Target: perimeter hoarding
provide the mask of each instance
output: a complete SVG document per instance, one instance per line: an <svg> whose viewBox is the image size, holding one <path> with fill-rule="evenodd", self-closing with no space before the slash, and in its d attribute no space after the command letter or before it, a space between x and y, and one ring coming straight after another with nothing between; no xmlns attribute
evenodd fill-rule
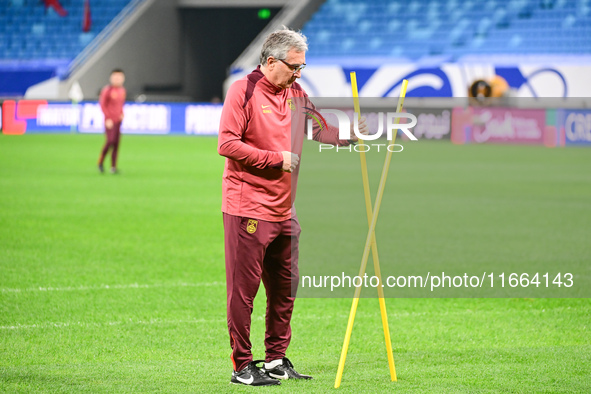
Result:
<svg viewBox="0 0 591 394"><path fill-rule="evenodd" d="M560 137L560 141L562 145L591 145L591 110L576 110L560 109L556 111L556 127Z"/></svg>
<svg viewBox="0 0 591 394"><path fill-rule="evenodd" d="M48 102L44 100L6 100L2 106L2 114L3 134L41 133L45 132L60 133L78 132L83 133L102 133L104 129L104 117L98 102L84 102L77 104L62 102ZM127 134L172 134L217 135L222 104L155 103L126 103L124 109L125 116L122 126L122 133Z"/></svg>
<svg viewBox="0 0 591 394"><path fill-rule="evenodd" d="M530 144L539 145L544 144L546 138L555 137L546 135L546 109L531 109L487 107L474 107L460 108L453 108L452 123L452 142L461 144L466 143L497 143L520 144Z"/></svg>

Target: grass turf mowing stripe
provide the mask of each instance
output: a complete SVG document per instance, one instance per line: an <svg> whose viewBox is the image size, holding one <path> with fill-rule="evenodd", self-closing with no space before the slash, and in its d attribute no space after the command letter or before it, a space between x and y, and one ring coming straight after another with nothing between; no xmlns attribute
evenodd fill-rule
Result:
<svg viewBox="0 0 591 394"><path fill-rule="evenodd" d="M215 138L123 136L121 151L121 176L99 175L94 165L104 137L87 135L0 136L0 288L24 291L0 291L0 326L36 326L0 330L0 391L79 392L245 392L251 389L228 385L231 367L225 315L223 245L220 207L223 160L217 155ZM586 299L390 299L387 304L399 382L389 382L377 299L361 299L341 392L586 392L591 386L590 300ZM386 193L414 204L411 210L399 216L403 230L413 235L408 248L400 250L399 258L439 259L443 260L509 258L522 249L524 240L545 239L548 223L559 226L554 236L562 248L545 247L528 255L533 261L589 261L589 209L591 162L588 150L505 146L459 146L421 141L413 147L414 154L397 159L392 168L402 174ZM279 389L283 392L331 392L350 299L300 299L296 300L289 356L299 370L315 375L312 382L285 382ZM264 296L256 297L251 338L256 359L264 356ZM504 226L493 219L526 212L518 231L522 241L498 233ZM477 234L476 243L460 244L447 222L447 214L459 215L467 234ZM328 163L311 183L320 183L336 164ZM485 235L507 244L507 248L494 250ZM419 237L429 239L434 247L426 249ZM548 214L536 217L535 205ZM40 287L72 290L36 291ZM484 217L489 227L478 225ZM477 254L485 248L489 257ZM303 232L316 224L306 223ZM531 230L522 224L530 220ZM413 177L403 175L412 169Z"/></svg>

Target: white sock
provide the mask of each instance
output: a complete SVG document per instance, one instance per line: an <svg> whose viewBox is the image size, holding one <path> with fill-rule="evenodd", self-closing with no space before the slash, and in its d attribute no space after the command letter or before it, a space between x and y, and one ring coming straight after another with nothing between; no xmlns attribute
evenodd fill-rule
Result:
<svg viewBox="0 0 591 394"><path fill-rule="evenodd" d="M265 361L264 366L266 370L270 370L280 365L282 365L283 360L281 359L276 359L278 360L274 360L268 363L266 362Z"/></svg>

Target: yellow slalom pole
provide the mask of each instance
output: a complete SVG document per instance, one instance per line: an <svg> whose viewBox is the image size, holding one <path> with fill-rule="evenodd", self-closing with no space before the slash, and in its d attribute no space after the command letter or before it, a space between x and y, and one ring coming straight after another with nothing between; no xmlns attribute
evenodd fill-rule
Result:
<svg viewBox="0 0 591 394"><path fill-rule="evenodd" d="M389 368L392 381L397 381L395 366L392 348L385 301L380 267L378 253L377 244L374 233L371 246L372 252L372 259L374 263L374 270L379 282L377 287L378 291L378 296L383 327ZM372 212L372 205L365 151L361 149L360 156L361 166L368 226L371 224ZM359 118L361 118L361 114L359 102L358 90L355 71L350 73L355 112L357 113ZM364 143L360 138L359 143Z"/></svg>
<svg viewBox="0 0 591 394"><path fill-rule="evenodd" d="M369 256L369 251L373 240L375 243L375 238L374 234L380 207L383 196L392 154L391 150L388 148L379 185L374 208L372 214L361 263L360 272L360 277L365 274L367 263ZM350 313L346 332L338 368L334 388L340 387L349 344L361 290L361 285L355 291ZM397 112L401 112L408 84L408 80L403 80L401 91L398 104ZM393 145L396 138L396 133L393 133L392 139L389 145ZM368 181L367 172L364 177L364 181ZM389 337L387 343L390 343ZM385 310L385 302L384 304L384 312Z"/></svg>

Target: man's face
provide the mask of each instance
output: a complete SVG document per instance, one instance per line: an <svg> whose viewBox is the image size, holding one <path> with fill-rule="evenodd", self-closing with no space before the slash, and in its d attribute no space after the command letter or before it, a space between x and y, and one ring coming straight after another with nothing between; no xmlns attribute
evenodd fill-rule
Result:
<svg viewBox="0 0 591 394"><path fill-rule="evenodd" d="M112 73L110 77L110 82L112 86L119 87L123 86L125 80L125 76L124 74L119 72L114 72L116 73Z"/></svg>
<svg viewBox="0 0 591 394"><path fill-rule="evenodd" d="M288 63L295 66L298 66L305 63L305 52L303 51L299 52L293 49L287 52L287 56L283 61L270 57L268 60L268 66L270 74L269 79L275 84L281 88L285 89L290 87L296 79L301 77L301 69L294 74L294 70L284 63Z"/></svg>

